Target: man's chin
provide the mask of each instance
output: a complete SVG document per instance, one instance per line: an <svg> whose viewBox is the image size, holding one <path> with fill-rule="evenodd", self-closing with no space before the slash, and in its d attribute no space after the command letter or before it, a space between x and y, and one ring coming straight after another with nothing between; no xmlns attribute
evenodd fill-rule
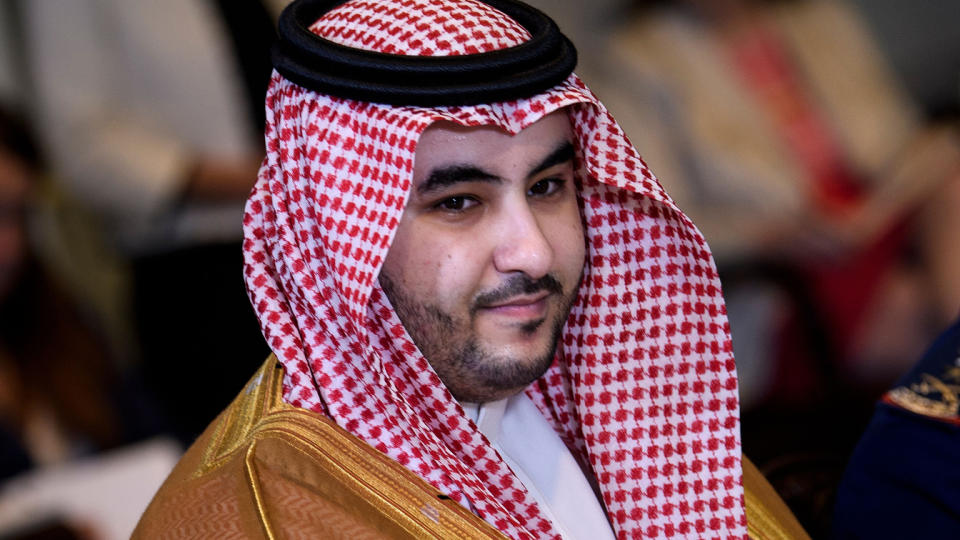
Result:
<svg viewBox="0 0 960 540"><path fill-rule="evenodd" d="M480 378L490 387L507 389L514 388L523 388L543 375L552 364L555 353L552 341L520 344L502 345L494 349L488 349L482 356L483 360L482 365L475 366L479 373Z"/></svg>
<svg viewBox="0 0 960 540"><path fill-rule="evenodd" d="M437 355L432 363L440 376L457 398L466 401L483 402L506 398L521 391L528 385L542 376L550 367L554 359L559 331L548 323L542 323L532 335L517 328L497 328L493 331L489 328L476 327L476 332L457 349L443 351L446 361L436 361Z"/></svg>
<svg viewBox="0 0 960 540"><path fill-rule="evenodd" d="M534 318L508 325L493 324L486 327L480 326L476 328L473 345L487 363L496 366L490 374L503 373L513 373L517 377L506 377L511 384L524 386L542 376L552 363L559 340L562 322L556 319L542 318ZM490 377L490 383L495 382L496 378Z"/></svg>

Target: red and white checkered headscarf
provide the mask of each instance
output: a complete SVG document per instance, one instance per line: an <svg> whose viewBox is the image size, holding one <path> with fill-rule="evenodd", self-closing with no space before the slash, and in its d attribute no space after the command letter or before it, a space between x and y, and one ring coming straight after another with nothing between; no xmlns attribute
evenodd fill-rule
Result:
<svg viewBox="0 0 960 540"><path fill-rule="evenodd" d="M575 75L539 96L509 102L451 107L389 106L319 95L275 75L267 95L267 156L248 204L244 221L245 280L266 339L285 367L284 394L288 403L324 414L481 516L513 539L559 537L537 503L469 419L419 352L378 285L377 277L401 217L411 185L416 144L423 130L440 119L470 126L495 125L514 134L554 110L567 106L578 149L580 196L588 250L583 284L565 327L556 360L547 373L525 390L559 434L594 471L612 525L619 538L691 537L746 537L741 476L737 385L727 320L712 256L700 233L670 200L605 108ZM529 33L504 14L475 0L353 0L324 15L311 30L333 41L363 49L407 55L453 55L496 50L524 42Z"/></svg>

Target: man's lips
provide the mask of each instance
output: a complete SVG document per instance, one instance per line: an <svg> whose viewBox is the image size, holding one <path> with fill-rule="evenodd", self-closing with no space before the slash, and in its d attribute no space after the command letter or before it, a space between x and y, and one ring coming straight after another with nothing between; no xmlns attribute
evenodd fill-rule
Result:
<svg viewBox="0 0 960 540"><path fill-rule="evenodd" d="M552 293L547 290L537 294L516 296L506 300L482 307L481 310L488 313L513 317L524 318L529 318L542 317L547 309L548 298Z"/></svg>

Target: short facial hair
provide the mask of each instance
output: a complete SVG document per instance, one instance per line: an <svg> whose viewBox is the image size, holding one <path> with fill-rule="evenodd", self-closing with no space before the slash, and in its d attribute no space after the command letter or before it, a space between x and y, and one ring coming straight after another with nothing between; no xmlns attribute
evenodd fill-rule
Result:
<svg viewBox="0 0 960 540"><path fill-rule="evenodd" d="M381 273L378 281L411 338L457 400L472 402L486 402L509 390L523 388L544 374L553 361L564 324L577 294L577 286L564 297L562 284L553 276L548 275L536 280L522 274L515 275L496 290L480 294L472 301L469 311L470 320L455 317L435 306L414 299L385 274ZM520 294L534 294L542 291L554 293L563 298L560 307L553 320L540 319L526 324L519 330L531 334L544 323L551 325L548 346L541 355L533 359L511 358L495 354L481 346L472 329L472 317L478 310ZM462 338L461 342L450 342Z"/></svg>

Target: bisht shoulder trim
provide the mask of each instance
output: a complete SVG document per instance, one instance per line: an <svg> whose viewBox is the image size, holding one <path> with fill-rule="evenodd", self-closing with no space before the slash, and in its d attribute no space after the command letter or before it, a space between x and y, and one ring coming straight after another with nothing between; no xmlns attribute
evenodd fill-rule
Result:
<svg viewBox="0 0 960 540"><path fill-rule="evenodd" d="M457 538L480 540L504 540L503 535L458 503L388 457L320 415L288 405L282 401L283 370L272 355L235 400L192 445L151 502L133 534L133 539L178 538L390 538Z"/></svg>

